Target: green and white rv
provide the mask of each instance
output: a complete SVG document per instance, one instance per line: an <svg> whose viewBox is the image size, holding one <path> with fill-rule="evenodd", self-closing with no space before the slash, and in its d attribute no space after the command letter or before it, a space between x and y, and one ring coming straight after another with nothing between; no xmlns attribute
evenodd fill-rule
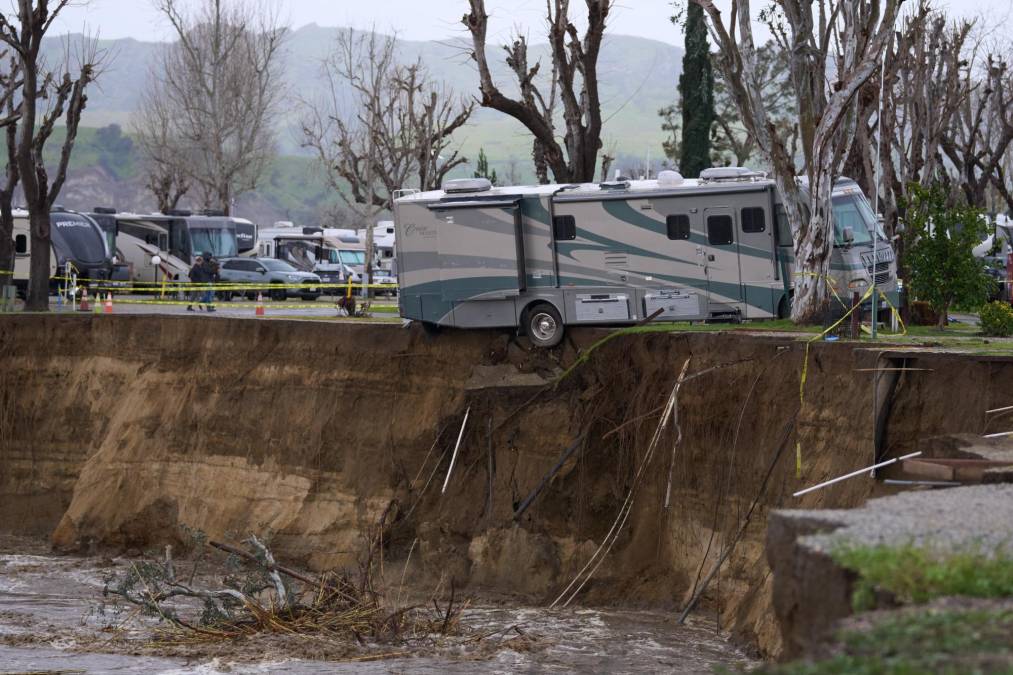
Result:
<svg viewBox="0 0 1013 675"><path fill-rule="evenodd" d="M484 179L449 180L440 191L408 193L395 201L399 302L402 316L432 327L520 327L537 346L558 345L566 325L633 324L661 310L657 320L691 321L767 319L789 315L793 282L793 252L789 228L772 179L739 166L704 170L700 179L683 179L677 172L663 171L657 179L593 184L493 187ZM877 286L889 294L896 294L894 251L881 232L877 217L856 183L842 178L833 192L835 240L831 267L835 290L844 298L866 291L875 273Z"/></svg>

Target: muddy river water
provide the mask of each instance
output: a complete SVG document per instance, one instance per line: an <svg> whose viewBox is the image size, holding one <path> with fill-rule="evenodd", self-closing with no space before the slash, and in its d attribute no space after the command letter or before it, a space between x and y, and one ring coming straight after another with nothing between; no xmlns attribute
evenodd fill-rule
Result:
<svg viewBox="0 0 1013 675"><path fill-rule="evenodd" d="M59 557L37 550L27 553L0 553L0 672L163 673L432 673L603 672L616 673L633 672L706 673L718 666L733 670L748 668L753 662L702 618L679 627L673 615L665 612L586 609L556 611L522 607L477 607L467 610L462 620L478 632L517 625L516 633L531 636L536 648L514 649L509 645L480 654L449 650L407 658L395 655L379 661L355 662L308 659L306 650L296 656L284 652L248 654L233 649L217 654L205 648L191 655L177 649L168 655L143 647L156 627L121 608L102 606L103 577L128 563L119 559Z"/></svg>

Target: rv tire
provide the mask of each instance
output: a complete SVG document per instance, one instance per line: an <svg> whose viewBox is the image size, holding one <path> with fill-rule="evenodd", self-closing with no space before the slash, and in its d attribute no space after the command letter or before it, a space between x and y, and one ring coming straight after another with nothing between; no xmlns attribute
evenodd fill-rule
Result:
<svg viewBox="0 0 1013 675"><path fill-rule="evenodd" d="M559 344L563 338L564 328L560 314L554 306L548 303L539 303L527 309L523 318L523 329L530 341L536 346L542 348L550 348Z"/></svg>
<svg viewBox="0 0 1013 675"><path fill-rule="evenodd" d="M791 307L791 298L787 295L783 295L779 303L777 310L777 319L786 319L790 317Z"/></svg>
<svg viewBox="0 0 1013 675"><path fill-rule="evenodd" d="M419 321L425 333L430 336L434 336L438 335L441 331L441 326L438 324L426 321Z"/></svg>

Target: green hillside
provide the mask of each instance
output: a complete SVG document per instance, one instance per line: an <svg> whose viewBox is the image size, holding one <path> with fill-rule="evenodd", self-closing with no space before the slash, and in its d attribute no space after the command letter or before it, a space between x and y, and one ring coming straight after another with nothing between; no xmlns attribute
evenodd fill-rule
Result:
<svg viewBox="0 0 1013 675"><path fill-rule="evenodd" d="M148 211L153 207L143 188L142 164L129 136L130 120L161 44L127 39L101 42L105 57L104 71L89 99L74 157L67 186L61 200L69 207L89 208L101 204ZM297 130L302 102L316 99L321 92L320 64L335 43L339 29L308 25L290 33L282 71L286 100L278 134L279 156L257 193L241 197L237 210L262 222L278 219L316 222L332 211L339 200L325 187L317 167L300 149ZM658 166L663 136L656 110L672 102L681 66L682 49L665 43L630 36L606 35L599 63L605 147L630 163L650 155ZM521 181L532 181L530 136L520 124L494 111L477 109L470 123L455 134L454 145L473 162L483 147L492 166L503 177L512 165ZM455 41L401 42L401 58L407 62L420 58L434 75L462 96L473 96L477 89L477 76L461 42ZM509 94L515 90L499 45L490 45L490 58L498 84ZM47 42L47 58L59 59L68 40L64 36ZM531 45L531 59L547 59L546 45ZM461 167L459 175L469 175L474 166ZM49 148L55 153L58 139L54 139Z"/></svg>

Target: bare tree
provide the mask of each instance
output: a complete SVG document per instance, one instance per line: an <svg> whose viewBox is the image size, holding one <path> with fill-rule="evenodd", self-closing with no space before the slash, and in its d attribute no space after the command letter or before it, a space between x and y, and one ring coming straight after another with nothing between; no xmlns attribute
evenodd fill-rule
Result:
<svg viewBox="0 0 1013 675"><path fill-rule="evenodd" d="M764 99L757 71L757 50L753 38L752 15L749 0L732 0L728 23L711 0L691 0L705 8L719 51L717 62L737 104L744 124L771 168L793 232L796 270L792 311L792 320L802 323L818 320L829 302L829 269L833 240L831 191L845 161L853 126L853 101L860 88L874 75L881 54L892 34L902 0L837 0L816 2L812 0L778 0L771 10L777 14L770 22L776 42L790 55L788 71L795 94L799 121L799 137L805 166L799 171L783 134L776 127ZM805 188L797 181L801 175L809 180Z"/></svg>
<svg viewBox="0 0 1013 675"><path fill-rule="evenodd" d="M444 85L432 80L422 63L399 64L396 58L397 39L374 31L358 32L349 29L340 34L334 51L323 64L323 76L327 84L327 95L323 101L307 102L302 127L303 145L313 151L325 171L330 185L361 219L366 229L367 272L371 274L373 225L376 216L382 209L391 209L396 191L403 188L434 189L441 185L445 176L456 167L466 163L467 159L451 148L452 134L467 122L475 105L458 98Z"/></svg>
<svg viewBox="0 0 1013 675"><path fill-rule="evenodd" d="M966 21L950 22L943 13L932 10L927 2L922 2L917 10L905 19L885 58L882 120L877 113L875 123L860 122L852 152L852 161L865 167L863 171L868 175L873 161L871 143L863 142L878 131L884 141L880 144L878 159L882 174L879 191L887 232L893 234L908 185L915 182L925 187L945 175L945 163L941 150L955 124L958 111L965 106L974 88L974 83L967 76L968 63L964 56L973 23ZM869 82L877 91L880 82ZM878 105L877 98L866 106ZM853 177L858 177L858 171L852 170Z"/></svg>
<svg viewBox="0 0 1013 675"><path fill-rule="evenodd" d="M959 106L949 133L941 140L942 151L954 167L953 183L963 192L968 203L983 208L986 203L986 194L990 187L1000 191L1009 208L1013 208L1013 197L1009 192L1002 172L1004 159L1013 143L1013 80L1008 63L1002 58L993 54L983 54L975 48L969 58L969 66L964 69L965 87L970 93Z"/></svg>
<svg viewBox="0 0 1013 675"><path fill-rule="evenodd" d="M87 102L86 90L97 75L98 57L95 42L88 41L77 56L78 63L72 68L69 44L63 68L49 70L40 55L43 40L58 15L71 0L60 0L52 4L47 0L18 0L16 17L0 14L0 39L17 55L21 73L20 102L18 109L20 116L16 138L15 159L29 215L31 242L30 277L26 310L46 311L48 306L51 246L50 211L64 184L82 113ZM55 170L51 178L43 159L44 148L57 122L63 119L65 136Z"/></svg>
<svg viewBox="0 0 1013 675"><path fill-rule="evenodd" d="M172 27L177 40L163 51L156 81L152 83L173 106L165 136L180 145L178 150L163 156L182 158L183 165L174 167L172 173L185 173L199 192L205 206L217 208L229 214L234 200L239 194L256 188L275 152L274 124L283 92L278 69L285 31L274 14L253 0L202 0L195 9L182 0L156 0L156 7ZM149 121L155 122L155 129L145 132L156 138L162 134L158 127L164 118L156 113ZM153 176L149 182L160 183L164 176Z"/></svg>
<svg viewBox="0 0 1013 675"><path fill-rule="evenodd" d="M786 139L789 154L793 157L798 153L798 129L795 99L790 80L784 76L788 66L788 55L775 41L769 41L756 50L756 72L765 105L778 134ZM756 140L744 123L736 101L720 70L715 76L714 86L715 120L712 130L712 161L714 165L748 166L756 157L757 151ZM681 101L658 110L658 114L662 119L661 130L667 132L667 137L663 142L663 152L670 160L677 161L682 152L680 127Z"/></svg>
<svg viewBox="0 0 1013 675"><path fill-rule="evenodd" d="M15 257L15 248L13 240L13 199L20 177L16 155L17 141L17 121L20 117L20 102L18 97L22 83L20 78L21 68L19 57L8 48L0 51L0 63L4 69L0 73L0 108L4 116L2 121L7 150L3 181L0 185L0 287L11 284Z"/></svg>
<svg viewBox="0 0 1013 675"><path fill-rule="evenodd" d="M598 152L601 148L602 117L598 86L597 63L608 16L615 0L585 0L587 27L582 37L570 19L570 0L546 0L546 14L552 70L547 93L536 82L542 63L529 64L527 42L525 36L517 35L511 45L505 46L506 62L517 79L519 98L511 98L502 93L492 77L487 55L488 16L484 0L469 0L470 12L461 19L472 37L471 57L477 66L480 85L480 104L515 118L533 134L533 156L537 177L547 183L549 169L557 183L594 181ZM556 100L561 106L565 129L561 145L556 130Z"/></svg>
<svg viewBox="0 0 1013 675"><path fill-rule="evenodd" d="M174 134L175 105L159 87L151 87L141 97L139 108L133 119L134 133L146 165L146 187L156 199L159 211L165 213L177 207L180 200L191 188L192 181L189 169L191 163L184 144Z"/></svg>

